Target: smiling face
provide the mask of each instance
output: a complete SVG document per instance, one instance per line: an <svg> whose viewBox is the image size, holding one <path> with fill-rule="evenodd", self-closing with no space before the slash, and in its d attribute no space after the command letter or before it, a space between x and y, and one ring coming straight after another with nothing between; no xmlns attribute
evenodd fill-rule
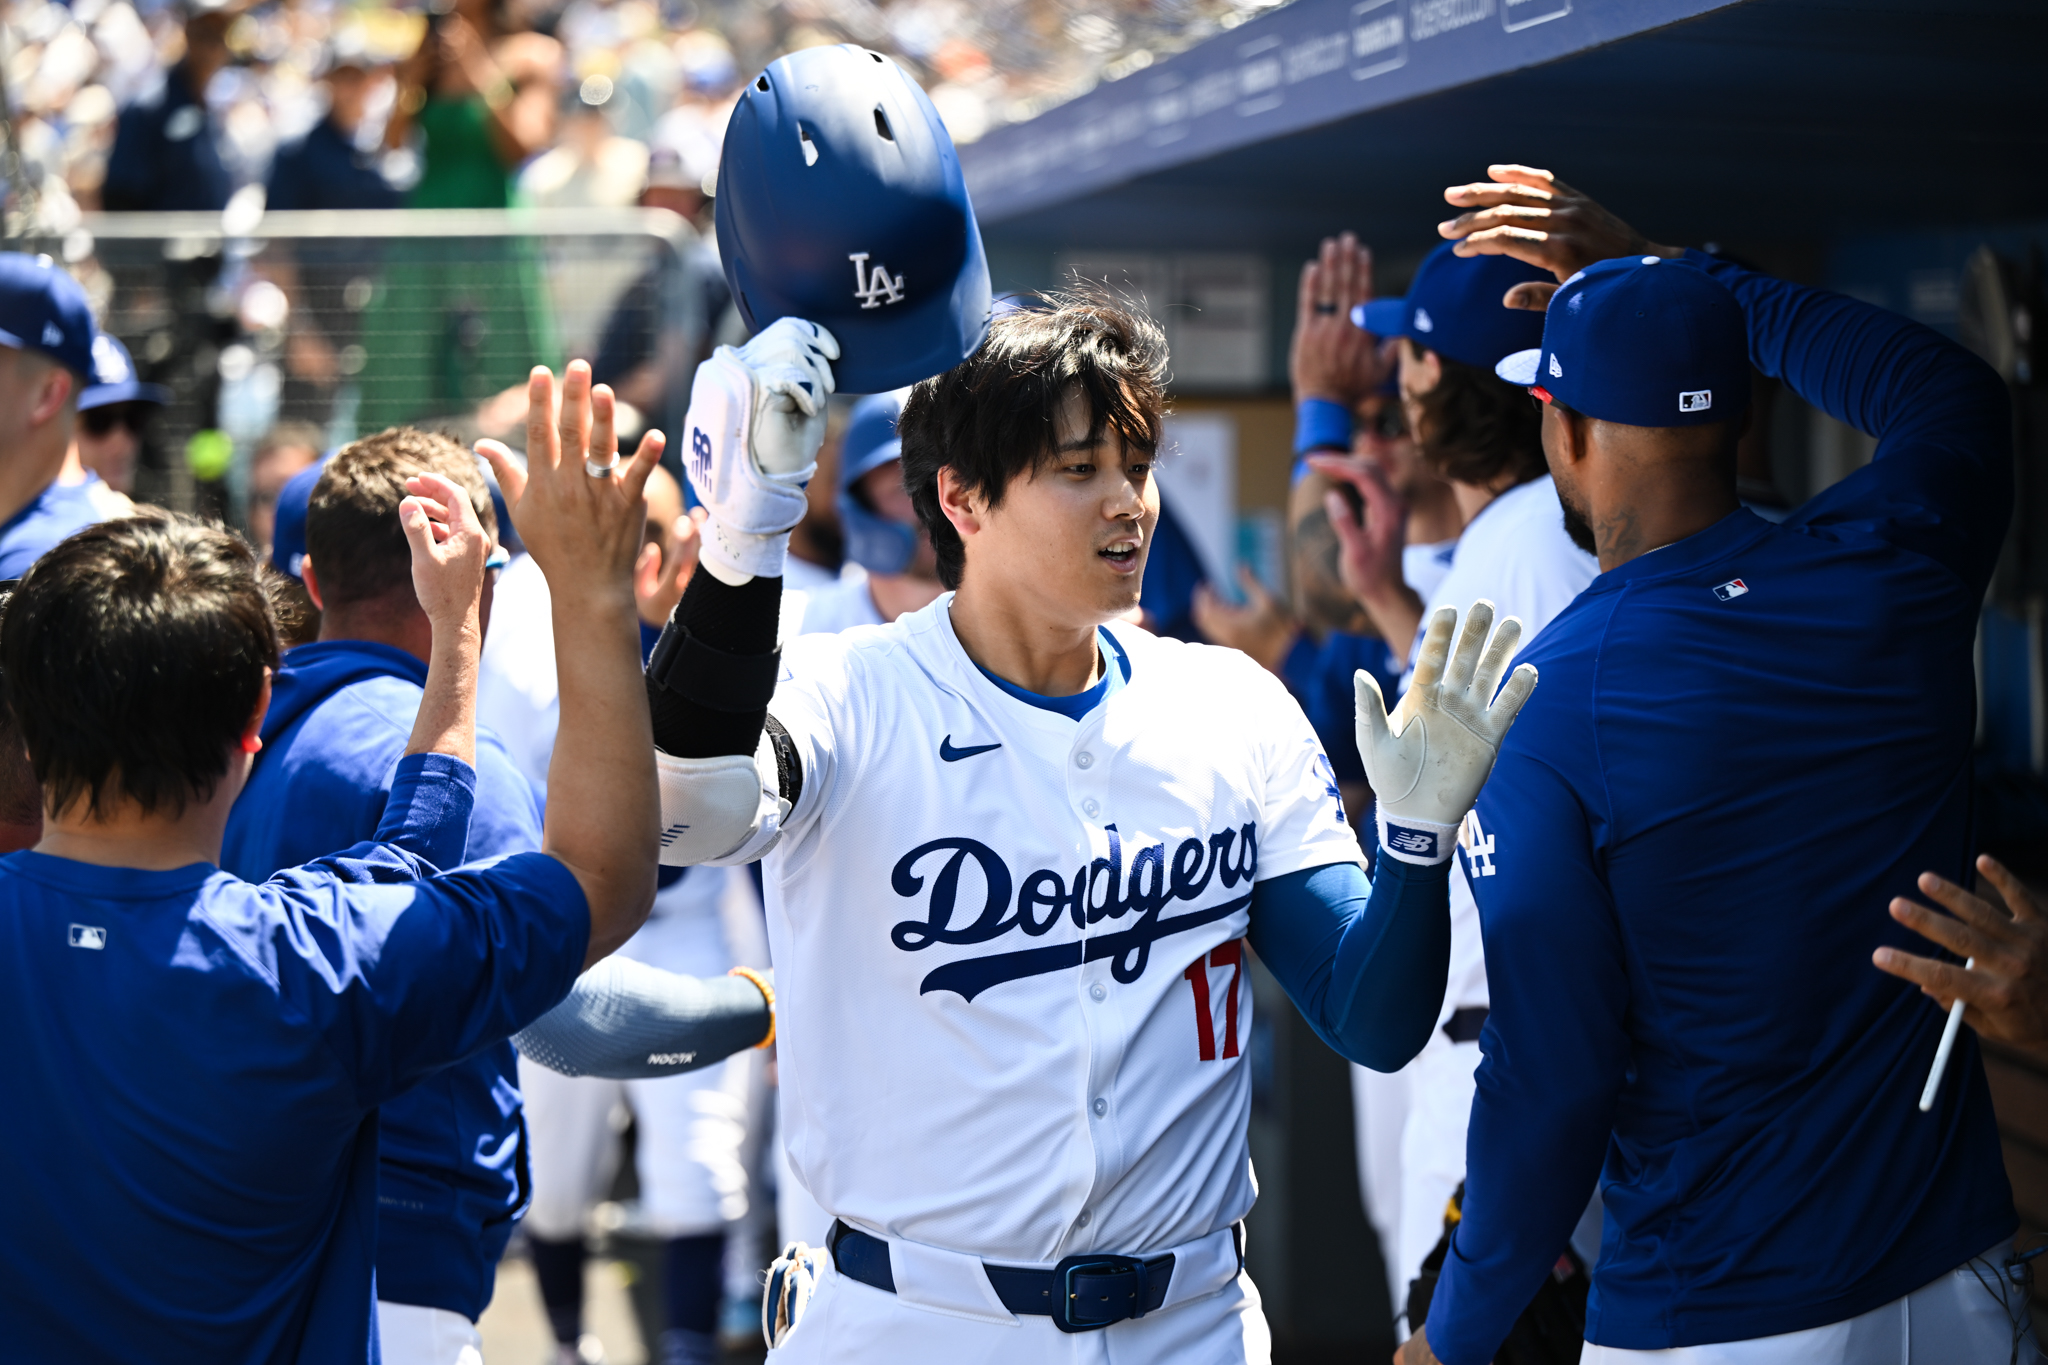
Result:
<svg viewBox="0 0 2048 1365"><path fill-rule="evenodd" d="M1086 395L1074 388L1060 404L1053 452L1030 472L1013 479L996 505L961 489L948 470L940 472L940 501L964 542L966 564L962 586L984 591L997 585L1029 594L1035 613L1063 625L1091 627L1127 614L1139 601L1145 563L1160 505L1151 452L1129 447L1115 429L1106 427L1092 438Z"/></svg>

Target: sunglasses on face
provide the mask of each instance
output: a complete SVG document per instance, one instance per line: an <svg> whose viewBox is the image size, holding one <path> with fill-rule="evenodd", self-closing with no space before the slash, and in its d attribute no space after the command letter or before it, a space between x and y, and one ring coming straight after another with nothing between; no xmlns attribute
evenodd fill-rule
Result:
<svg viewBox="0 0 2048 1365"><path fill-rule="evenodd" d="M86 432L99 438L109 434L118 426L125 426L130 432L141 435L149 418L149 405L124 403L91 408L79 414L79 422Z"/></svg>

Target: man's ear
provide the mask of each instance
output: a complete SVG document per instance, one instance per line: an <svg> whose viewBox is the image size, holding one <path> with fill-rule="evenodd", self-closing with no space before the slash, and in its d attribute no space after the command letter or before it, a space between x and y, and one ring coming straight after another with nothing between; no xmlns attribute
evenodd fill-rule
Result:
<svg viewBox="0 0 2048 1365"><path fill-rule="evenodd" d="M324 612L325 607L321 592L318 586L314 564L309 555L302 555L300 566L302 583L315 608Z"/></svg>
<svg viewBox="0 0 2048 1365"><path fill-rule="evenodd" d="M1590 453L1591 421L1581 414L1570 412L1546 402L1543 406L1542 440L1546 456L1553 465L1561 463L1567 467L1574 467L1585 460Z"/></svg>
<svg viewBox="0 0 2048 1365"><path fill-rule="evenodd" d="M32 425L40 426L54 419L62 410L77 389L76 379L70 371L62 365L51 364L39 389L31 414Z"/></svg>
<svg viewBox="0 0 2048 1365"><path fill-rule="evenodd" d="M966 488L965 484L950 467L943 466L937 471L936 488L940 509L963 540L983 529L985 509L980 498Z"/></svg>

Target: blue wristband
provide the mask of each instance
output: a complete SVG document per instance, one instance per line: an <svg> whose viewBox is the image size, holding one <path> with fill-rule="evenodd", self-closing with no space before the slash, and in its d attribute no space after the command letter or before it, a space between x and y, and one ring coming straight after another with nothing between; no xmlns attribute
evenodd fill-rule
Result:
<svg viewBox="0 0 2048 1365"><path fill-rule="evenodd" d="M1315 450L1324 449L1348 452L1351 446L1352 417L1348 408L1341 404L1321 399L1302 399L1297 405L1297 417L1294 449L1298 456Z"/></svg>

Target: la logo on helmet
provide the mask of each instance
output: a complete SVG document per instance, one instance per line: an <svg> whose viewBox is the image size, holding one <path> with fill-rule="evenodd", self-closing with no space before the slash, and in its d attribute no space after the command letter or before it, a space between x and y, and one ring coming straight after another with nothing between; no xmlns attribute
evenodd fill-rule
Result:
<svg viewBox="0 0 2048 1365"><path fill-rule="evenodd" d="M866 310L900 302L904 299L904 278L899 274L892 278L886 267L877 262L871 272L865 268L870 252L850 253L849 259L854 265L856 281L854 296L862 300L861 307Z"/></svg>

